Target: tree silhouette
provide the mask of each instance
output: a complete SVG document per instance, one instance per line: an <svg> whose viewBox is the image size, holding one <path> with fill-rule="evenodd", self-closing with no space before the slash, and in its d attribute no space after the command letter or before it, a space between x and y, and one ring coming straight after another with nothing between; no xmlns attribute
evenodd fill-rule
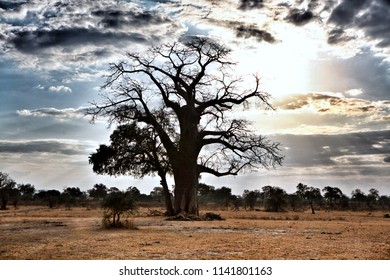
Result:
<svg viewBox="0 0 390 280"><path fill-rule="evenodd" d="M90 197L91 197L98 200L98 199L102 199L106 197L108 191L107 186L101 183L99 184L95 184L92 189L90 189L87 191Z"/></svg>
<svg viewBox="0 0 390 280"><path fill-rule="evenodd" d="M372 208L375 203L376 203L379 198L379 191L376 189L372 188L369 190L369 194L367 196L367 206L370 208Z"/></svg>
<svg viewBox="0 0 390 280"><path fill-rule="evenodd" d="M351 197L352 201L356 201L357 202L359 207L361 206L361 203L367 202L367 197L364 192L359 189L356 189L352 191L352 195Z"/></svg>
<svg viewBox="0 0 390 280"><path fill-rule="evenodd" d="M314 214L315 214L314 206L314 202L321 200L322 198L321 192L319 188L312 187L308 187L308 186L301 183L300 182L297 186L297 190L296 194L301 197L305 199L309 204L313 215Z"/></svg>
<svg viewBox="0 0 390 280"><path fill-rule="evenodd" d="M324 192L324 197L330 208L334 208L336 206L334 205L339 205L344 197L345 197L343 193L339 188L335 187L325 186L322 191Z"/></svg>
<svg viewBox="0 0 390 280"><path fill-rule="evenodd" d="M255 206L257 201L260 197L260 191L256 190L254 191L244 190L243 194L243 198L245 207L246 210L247 205L251 211L255 210Z"/></svg>
<svg viewBox="0 0 390 280"><path fill-rule="evenodd" d="M228 74L234 65L228 58L230 50L208 39L202 38L192 38L185 42L168 44L151 48L146 53L140 54L133 52L127 54L128 61L111 64L111 72L103 88L108 89L103 95L103 104L95 102L89 112L94 120L100 116L108 117L110 122L119 124L134 123L139 127L151 127L158 137L163 147L169 163L175 183L174 198L174 213L183 212L198 214L197 187L200 173L209 173L217 176L236 175L245 168L256 168L262 166L274 166L281 163L283 158L279 152L279 143L275 143L251 131L246 120L233 117L230 113L234 108L243 109L251 100L267 108L272 108L268 101L269 96L260 90L260 77L254 76L253 88L249 90L243 88L244 81Z"/></svg>
<svg viewBox="0 0 390 280"><path fill-rule="evenodd" d="M264 186L262 189L263 193L262 194L266 202L266 210L269 211L276 212L283 211L283 208L286 204L286 199L287 195L286 191L281 188L277 187L269 186Z"/></svg>
<svg viewBox="0 0 390 280"><path fill-rule="evenodd" d="M167 181L166 176L170 171L170 166L167 157L159 140L157 135L151 127L145 127L139 128L135 122L128 124L121 125L110 135L110 146L100 145L96 152L90 155L89 161L93 166L93 171L99 174L118 175L130 175L141 178L149 174L157 173L161 179L160 182L163 189L163 193L166 209L168 215L173 215L173 208Z"/></svg>
<svg viewBox="0 0 390 280"><path fill-rule="evenodd" d="M19 193L20 191L21 199L24 201L28 201L32 200L35 193L35 186L34 186L30 184L19 184L18 187Z"/></svg>
<svg viewBox="0 0 390 280"><path fill-rule="evenodd" d="M105 212L103 222L106 223L106 226L113 227L119 227L122 225L120 219L122 215L130 212L136 209L136 205L131 193L132 192L112 191L105 197L102 203L102 206Z"/></svg>
<svg viewBox="0 0 390 280"><path fill-rule="evenodd" d="M7 205L10 199L14 196L15 196L15 192L18 190L14 187L16 186L16 182L12 179L11 179L7 173L0 172L0 197L1 201L0 206L0 210L5 210L7 209Z"/></svg>
<svg viewBox="0 0 390 280"><path fill-rule="evenodd" d="M51 190L42 190L37 193L36 196L40 199L44 201L48 204L49 208L54 208L57 204L61 202L61 192L57 190L53 189Z"/></svg>

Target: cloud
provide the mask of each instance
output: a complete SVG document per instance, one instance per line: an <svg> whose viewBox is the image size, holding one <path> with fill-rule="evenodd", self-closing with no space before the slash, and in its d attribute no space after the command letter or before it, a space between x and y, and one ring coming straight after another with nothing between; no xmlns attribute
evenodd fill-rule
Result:
<svg viewBox="0 0 390 280"><path fill-rule="evenodd" d="M91 149L91 145L89 143L85 143L78 141L73 140L49 139L43 139L41 140L26 140L8 141L0 140L0 154L6 154L10 153L14 154L22 154L43 153L73 155L85 154Z"/></svg>
<svg viewBox="0 0 390 280"><path fill-rule="evenodd" d="M348 33L344 30L340 28L334 28L328 32L328 38L327 42L330 44L341 44L357 39L357 36L355 35L348 35Z"/></svg>
<svg viewBox="0 0 390 280"><path fill-rule="evenodd" d="M240 2L239 9L243 10L256 9L264 7L263 2L265 1L263 0L240 0Z"/></svg>
<svg viewBox="0 0 390 280"><path fill-rule="evenodd" d="M350 29L355 31L360 30L364 32L364 36L375 43L377 47L385 48L390 47L390 15L389 11L390 7L390 2L383 0L356 0L352 1L346 0L342 0L332 11L327 23L334 26L329 32L329 38L328 42L334 44L351 40L354 37L345 36L345 30Z"/></svg>
<svg viewBox="0 0 390 280"><path fill-rule="evenodd" d="M354 97L362 94L363 92L363 90L361 89L353 89L349 90L345 92L347 96L351 96Z"/></svg>
<svg viewBox="0 0 390 280"><path fill-rule="evenodd" d="M69 87L62 85L58 85L60 86L51 86L47 89L50 91L56 92L60 92L71 93L72 91L73 90Z"/></svg>
<svg viewBox="0 0 390 280"><path fill-rule="evenodd" d="M267 31L263 30L260 29L253 25L241 25L236 28L236 33L237 37L244 38L251 38L251 37L255 38L258 42L264 41L268 43L274 43L277 41L276 40L272 34Z"/></svg>
<svg viewBox="0 0 390 280"><path fill-rule="evenodd" d="M11 2L11 3L8 1L0 1L0 9L2 9L6 11L10 10L14 10L18 8L27 2Z"/></svg>
<svg viewBox="0 0 390 280"><path fill-rule="evenodd" d="M315 17L315 16L312 11L308 10L298 9L295 8L290 10L289 14L286 18L286 20L298 26L301 26L306 24L313 20Z"/></svg>
<svg viewBox="0 0 390 280"><path fill-rule="evenodd" d="M65 118L86 118L86 115L88 108L82 107L76 109L74 108L57 109L55 108L44 108L32 110L23 109L16 112L19 116L23 116L26 117L30 116L35 117L51 117L64 119Z"/></svg>
<svg viewBox="0 0 390 280"><path fill-rule="evenodd" d="M333 135L294 135L290 134L271 136L276 140L281 142L283 146L290 147L284 153L286 157L285 165L292 166L319 166L323 165L334 166L340 166L344 165L346 167L370 165L375 165L384 167L383 160L390 152L390 130L378 131L355 133L348 133Z"/></svg>
<svg viewBox="0 0 390 280"><path fill-rule="evenodd" d="M140 27L154 25L160 25L166 23L171 23L171 20L166 16L162 14L155 12L146 11L138 10L132 10L126 11L115 9L111 9L107 10L96 10L91 12L91 15L99 18L98 25L107 28L115 28L115 29L127 27Z"/></svg>
<svg viewBox="0 0 390 280"><path fill-rule="evenodd" d="M71 4L50 0L43 3L39 1L20 3L13 13L7 11L6 16L0 15L0 39L4 42L0 52L5 57L20 61L26 67L41 67L45 69L63 69L74 64L88 66L105 63L106 60L125 52L129 46L149 45L161 42L171 37L177 37L183 30L183 25L178 21L174 20L157 6L168 1L149 2L145 7L145 2L121 1L110 0L106 1L93 1L89 0L76 2Z"/></svg>
<svg viewBox="0 0 390 280"><path fill-rule="evenodd" d="M137 32L116 32L104 31L94 28L68 28L63 29L41 30L21 30L14 32L11 40L10 41L14 46L18 50L25 53L34 53L36 54L43 50L55 47L72 47L103 44L108 45L114 45L118 44L118 41L124 43L125 41L142 42L147 42L147 36Z"/></svg>
<svg viewBox="0 0 390 280"><path fill-rule="evenodd" d="M365 99L361 99L348 97L344 97L320 93L309 93L311 94L292 95L278 101L275 105L279 108L285 110L305 110L318 113L354 116L366 116L372 119L377 119L384 120L389 113L390 107L387 101L370 101ZM363 92L359 89L353 89L345 93L350 96L356 96Z"/></svg>

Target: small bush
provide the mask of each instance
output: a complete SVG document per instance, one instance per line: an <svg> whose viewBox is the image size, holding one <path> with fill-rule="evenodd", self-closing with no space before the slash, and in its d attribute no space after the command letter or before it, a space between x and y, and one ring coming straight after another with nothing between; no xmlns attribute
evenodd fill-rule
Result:
<svg viewBox="0 0 390 280"><path fill-rule="evenodd" d="M384 218L390 218L390 214L386 214L385 213Z"/></svg>
<svg viewBox="0 0 390 280"><path fill-rule="evenodd" d="M126 228L132 225L129 225L127 220L122 221L120 220L121 216L126 215L124 216L131 214L134 209L135 211L136 206L133 198L129 192L125 193L120 191L116 191L109 194L104 200L102 204L104 211L102 223L103 228Z"/></svg>

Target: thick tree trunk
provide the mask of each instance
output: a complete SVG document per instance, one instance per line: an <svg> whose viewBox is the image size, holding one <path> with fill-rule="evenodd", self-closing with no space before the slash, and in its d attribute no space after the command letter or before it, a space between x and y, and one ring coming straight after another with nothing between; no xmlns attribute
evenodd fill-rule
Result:
<svg viewBox="0 0 390 280"><path fill-rule="evenodd" d="M178 214L184 212L190 214L199 215L197 196L198 177L197 164L189 164L188 162L184 163L185 162L174 172L175 186L174 209L174 214Z"/></svg>
<svg viewBox="0 0 390 280"><path fill-rule="evenodd" d="M178 152L173 161L172 164L175 183L175 195L174 208L175 214L184 213L198 215L197 187L198 187L199 176L197 164L197 160L199 152L198 147L198 126L200 119L200 117L194 108L194 104L188 105L182 107L178 117L180 121L180 130L181 132Z"/></svg>

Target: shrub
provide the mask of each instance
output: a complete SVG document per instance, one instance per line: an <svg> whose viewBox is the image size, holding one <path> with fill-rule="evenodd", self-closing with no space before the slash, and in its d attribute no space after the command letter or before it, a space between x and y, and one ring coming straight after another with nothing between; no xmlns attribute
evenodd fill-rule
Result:
<svg viewBox="0 0 390 280"><path fill-rule="evenodd" d="M123 223L120 219L123 214L128 215L132 213L132 211L136 209L136 205L134 200L132 196L129 192L114 191L109 194L103 201L102 206L104 210L102 224L104 228L128 227L128 226L132 227L126 219Z"/></svg>

